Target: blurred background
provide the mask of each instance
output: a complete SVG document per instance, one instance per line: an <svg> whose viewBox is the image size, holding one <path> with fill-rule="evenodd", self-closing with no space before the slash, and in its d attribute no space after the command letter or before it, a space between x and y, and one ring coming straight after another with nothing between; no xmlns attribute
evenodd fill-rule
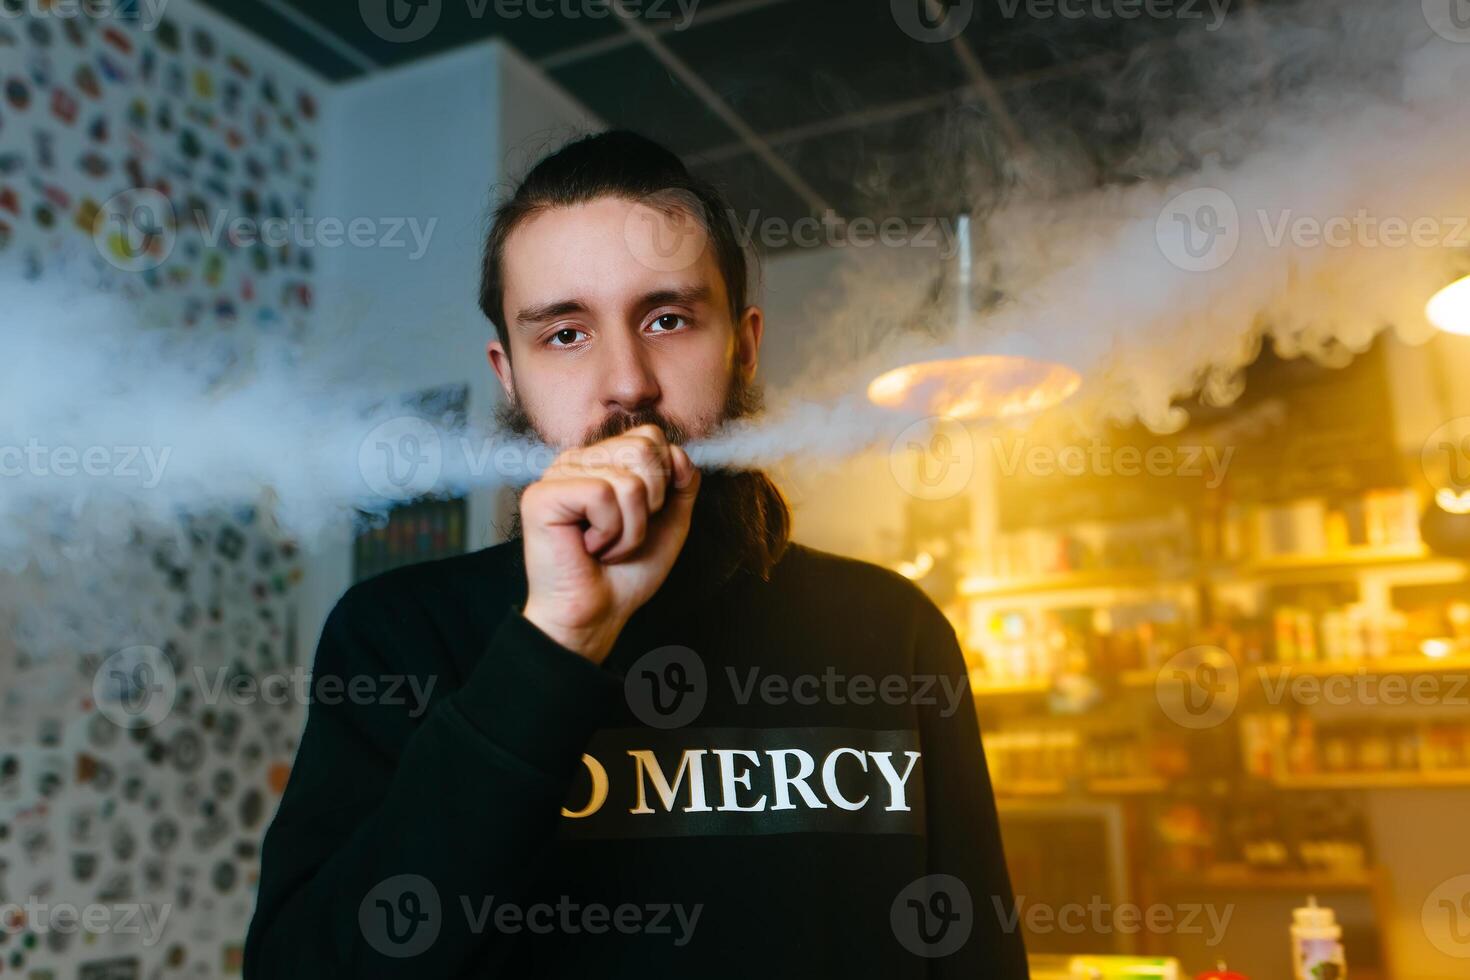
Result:
<svg viewBox="0 0 1470 980"><path fill-rule="evenodd" d="M285 784L306 706L297 689L327 612L346 587L381 570L495 544L514 497L491 479L379 496L376 508L317 480L312 462L345 448L354 494L382 490L357 459L370 434L332 415L346 392L410 405L432 435L488 419L500 396L482 354L491 330L474 305L489 206L527 166L574 134L619 125L662 141L726 191L747 245L762 258L763 383L794 451L766 461L793 502L798 541L887 565L919 583L952 619L968 660L1021 916L1038 975L1293 976L1293 912L1315 902L1296 932L1340 940L1353 977L1449 980L1470 967L1470 346L1469 215L1463 120L1434 98L1470 83L1470 7L1459 0L1396 1L1388 29L1367 4L1252 0L844 0L501 0L0 0L0 258L7 266L1 344L20 352L4 380L6 488L0 683L0 976L55 979L237 975L265 829ZM75 482L89 446L113 476L164 470L169 426L203 418L198 438L226 450L208 460L143 516ZM143 333L119 332L104 308L75 310L29 290L79 278L145 312ZM898 412L876 442L833 415L780 414L853 395ZM103 696L117 679L166 693L139 717ZM181 337L188 357L165 385L151 356ZM293 522L291 506L316 494L340 506L329 518ZM222 456L248 442L267 475L235 474ZM103 434L52 439L34 418ZM66 919L62 907L101 910L95 930ZM286 486L269 466L312 473Z"/></svg>

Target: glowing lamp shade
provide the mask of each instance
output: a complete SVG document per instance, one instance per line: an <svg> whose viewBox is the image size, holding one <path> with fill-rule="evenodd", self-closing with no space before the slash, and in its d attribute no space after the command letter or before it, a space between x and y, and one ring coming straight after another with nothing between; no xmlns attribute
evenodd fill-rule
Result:
<svg viewBox="0 0 1470 980"><path fill-rule="evenodd" d="M1007 418L1049 408L1067 399L1082 384L1080 374L1065 365L1013 355L989 354L919 362L890 370L873 379L866 390L869 400L879 406L962 420Z"/></svg>
<svg viewBox="0 0 1470 980"><path fill-rule="evenodd" d="M1426 316L1432 324L1442 331L1453 334L1470 336L1470 275L1446 287L1434 296L1426 306Z"/></svg>

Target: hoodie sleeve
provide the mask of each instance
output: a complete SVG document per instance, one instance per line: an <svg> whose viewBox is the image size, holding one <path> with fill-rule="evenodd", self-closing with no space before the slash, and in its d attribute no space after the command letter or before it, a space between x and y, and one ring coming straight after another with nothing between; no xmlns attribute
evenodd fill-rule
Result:
<svg viewBox="0 0 1470 980"><path fill-rule="evenodd" d="M919 631L916 673L935 678L933 704L920 707L921 743L923 747L930 876L935 885L934 904L947 900L953 909L958 895L940 899L936 892L951 888L968 893L971 927L969 937L956 951L930 960L930 975L935 978L982 977L988 980L1029 980L1029 970L1004 853L995 799L984 753L967 670L953 627L926 598L927 614Z"/></svg>
<svg viewBox="0 0 1470 980"><path fill-rule="evenodd" d="M329 616L317 650L306 726L287 787L264 842L257 905L245 944L244 975L247 979L453 977L473 965L503 962L508 941L471 914L487 894L513 899L531 885L585 746L622 689L615 676L551 640L514 610L502 622L481 659L452 694L441 689L455 684L454 669L421 648L428 630L405 628L360 586L348 591ZM426 710L404 691L433 692Z"/></svg>

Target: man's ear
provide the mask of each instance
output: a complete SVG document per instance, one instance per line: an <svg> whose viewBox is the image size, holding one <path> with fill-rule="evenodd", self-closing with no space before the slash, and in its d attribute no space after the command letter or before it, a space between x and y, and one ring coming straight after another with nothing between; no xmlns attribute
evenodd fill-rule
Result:
<svg viewBox="0 0 1470 980"><path fill-rule="evenodd" d="M763 336L764 323L762 310L757 306L749 306L743 313L739 322L736 326L736 340L735 359L742 378L748 383L754 379L758 367L760 346Z"/></svg>
<svg viewBox="0 0 1470 980"><path fill-rule="evenodd" d="M514 381L509 354L499 340L488 341L487 348L487 358L505 393L507 400L511 402L515 401Z"/></svg>

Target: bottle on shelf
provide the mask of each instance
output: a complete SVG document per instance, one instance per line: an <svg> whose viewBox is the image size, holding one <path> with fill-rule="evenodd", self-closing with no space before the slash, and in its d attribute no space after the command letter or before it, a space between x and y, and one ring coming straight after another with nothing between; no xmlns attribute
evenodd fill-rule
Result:
<svg viewBox="0 0 1470 980"><path fill-rule="evenodd" d="M1331 908L1318 905L1315 896L1309 896L1307 905L1294 910L1291 930L1292 958L1295 980L1345 980L1347 974L1344 949L1341 942L1342 930Z"/></svg>

